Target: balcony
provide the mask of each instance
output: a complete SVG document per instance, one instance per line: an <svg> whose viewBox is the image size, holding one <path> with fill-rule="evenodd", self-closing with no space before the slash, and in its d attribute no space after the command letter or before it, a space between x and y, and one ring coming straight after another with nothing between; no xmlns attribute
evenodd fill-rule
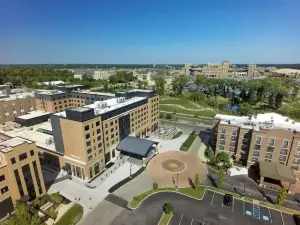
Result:
<svg viewBox="0 0 300 225"><path fill-rule="evenodd" d="M283 155L287 155L288 150L286 149L281 149L281 150L279 154Z"/></svg>
<svg viewBox="0 0 300 225"><path fill-rule="evenodd" d="M242 149L247 149L248 147L248 145L247 144L243 144L242 147Z"/></svg>
<svg viewBox="0 0 300 225"><path fill-rule="evenodd" d="M231 141L236 141L236 137L231 137Z"/></svg>
<svg viewBox="0 0 300 225"><path fill-rule="evenodd" d="M247 151L243 150L241 152L242 155L246 155L247 153Z"/></svg>
<svg viewBox="0 0 300 225"><path fill-rule="evenodd" d="M253 152L252 156L259 157L259 152L255 151L256 152Z"/></svg>
<svg viewBox="0 0 300 225"><path fill-rule="evenodd" d="M225 140L220 140L220 144L223 145L225 145Z"/></svg>
<svg viewBox="0 0 300 225"><path fill-rule="evenodd" d="M248 143L249 139L250 138L244 138L243 141L243 143Z"/></svg>

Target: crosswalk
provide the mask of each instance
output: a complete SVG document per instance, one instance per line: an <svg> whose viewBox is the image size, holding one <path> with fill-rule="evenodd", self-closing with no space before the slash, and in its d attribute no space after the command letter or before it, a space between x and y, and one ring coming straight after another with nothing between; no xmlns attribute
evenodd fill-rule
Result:
<svg viewBox="0 0 300 225"><path fill-rule="evenodd" d="M253 217L257 219L260 219L260 206L254 203L253 204Z"/></svg>

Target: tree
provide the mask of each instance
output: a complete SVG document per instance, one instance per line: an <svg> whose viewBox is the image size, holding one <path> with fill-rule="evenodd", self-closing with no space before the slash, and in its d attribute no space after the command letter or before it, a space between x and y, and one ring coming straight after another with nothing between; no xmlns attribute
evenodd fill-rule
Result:
<svg viewBox="0 0 300 225"><path fill-rule="evenodd" d="M172 205L169 203L164 203L163 205L163 209L165 214L169 214L172 213L173 209Z"/></svg>
<svg viewBox="0 0 300 225"><path fill-rule="evenodd" d="M286 198L287 194L286 188L284 187L283 186L280 190L280 191L277 197L276 204L281 205L283 204Z"/></svg>
<svg viewBox="0 0 300 225"><path fill-rule="evenodd" d="M225 173L223 169L220 169L219 174L218 185L217 183L218 187L218 188L222 188L224 180Z"/></svg>
<svg viewBox="0 0 300 225"><path fill-rule="evenodd" d="M138 80L137 84L139 89L141 89L143 85L143 81L139 80Z"/></svg>
<svg viewBox="0 0 300 225"><path fill-rule="evenodd" d="M194 81L197 86L198 86L205 83L206 77L202 74L198 74L200 75L196 75L195 81Z"/></svg>
<svg viewBox="0 0 300 225"><path fill-rule="evenodd" d="M166 114L166 119L170 120L171 118L172 120L172 114L168 114L170 113Z"/></svg>
<svg viewBox="0 0 300 225"><path fill-rule="evenodd" d="M271 93L268 100L269 107L274 108L275 108L276 104L276 93Z"/></svg>
<svg viewBox="0 0 300 225"><path fill-rule="evenodd" d="M197 193L198 190L198 186L200 185L200 181L199 176L196 172L194 179L195 190Z"/></svg>
<svg viewBox="0 0 300 225"><path fill-rule="evenodd" d="M219 162L228 163L229 162L229 158L228 154L227 154L224 152L220 152L217 156L217 161Z"/></svg>
<svg viewBox="0 0 300 225"><path fill-rule="evenodd" d="M161 77L156 79L155 80L155 89L158 94L159 95L163 95L165 91L165 87L166 81L162 78Z"/></svg>
<svg viewBox="0 0 300 225"><path fill-rule="evenodd" d="M17 202L15 209L15 213L14 216L11 217L9 221L9 225L38 225L42 222L41 221L39 216L34 216L32 212L29 209L26 203Z"/></svg>
<svg viewBox="0 0 300 225"><path fill-rule="evenodd" d="M174 91L175 91L177 95L182 95L183 90L187 82L188 81L186 76L184 75L180 75L172 81L172 87Z"/></svg>
<svg viewBox="0 0 300 225"><path fill-rule="evenodd" d="M281 107L283 100L283 94L279 93L278 93L275 98L275 108L277 108L277 109Z"/></svg>
<svg viewBox="0 0 300 225"><path fill-rule="evenodd" d="M157 190L158 188L158 184L159 183L155 182L153 184L153 190Z"/></svg>

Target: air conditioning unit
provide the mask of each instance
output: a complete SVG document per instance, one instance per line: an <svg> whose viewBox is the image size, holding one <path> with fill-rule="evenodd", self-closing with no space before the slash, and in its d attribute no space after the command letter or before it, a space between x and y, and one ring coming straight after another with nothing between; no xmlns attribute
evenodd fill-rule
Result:
<svg viewBox="0 0 300 225"><path fill-rule="evenodd" d="M125 101L125 98L123 97L121 97L117 99L117 103L121 103Z"/></svg>

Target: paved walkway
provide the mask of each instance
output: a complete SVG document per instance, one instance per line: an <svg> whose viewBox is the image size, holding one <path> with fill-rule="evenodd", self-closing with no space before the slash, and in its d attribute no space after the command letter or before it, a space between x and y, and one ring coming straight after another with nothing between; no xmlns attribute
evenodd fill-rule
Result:
<svg viewBox="0 0 300 225"><path fill-rule="evenodd" d="M98 186L94 188L90 188L86 187L84 181L76 180L65 180L58 183L53 184L50 188L50 190L58 191L67 198L72 201L76 201L84 207L84 216L87 214L105 198L109 194L108 191L110 187L129 176L130 172L130 163L126 162L109 177L103 182ZM132 173L136 172L140 169L139 165L132 164Z"/></svg>
<svg viewBox="0 0 300 225"><path fill-rule="evenodd" d="M187 134L183 134L177 138L169 140L155 139L149 139L151 140L159 142L158 147L160 153L171 151L178 151L183 143L187 138L189 135Z"/></svg>

